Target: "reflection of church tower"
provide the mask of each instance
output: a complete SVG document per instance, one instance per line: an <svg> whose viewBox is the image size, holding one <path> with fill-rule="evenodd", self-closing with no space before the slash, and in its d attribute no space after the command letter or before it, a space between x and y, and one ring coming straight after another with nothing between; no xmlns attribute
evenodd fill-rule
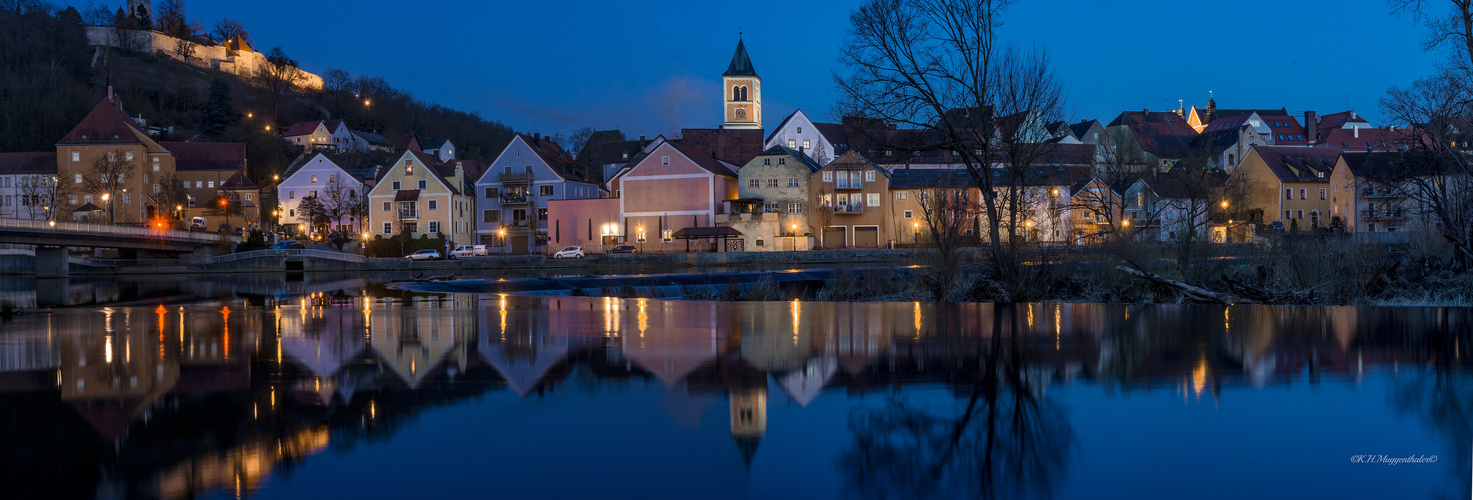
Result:
<svg viewBox="0 0 1473 500"><path fill-rule="evenodd" d="M725 120L724 128L733 129L761 129L761 78L756 74L743 43L740 39L727 70L723 75L724 111Z"/></svg>
<svg viewBox="0 0 1473 500"><path fill-rule="evenodd" d="M763 384L748 388L732 387L729 401L731 416L731 434L736 441L743 457L749 467L761 438L765 435L767 416L766 402L767 396L767 385Z"/></svg>

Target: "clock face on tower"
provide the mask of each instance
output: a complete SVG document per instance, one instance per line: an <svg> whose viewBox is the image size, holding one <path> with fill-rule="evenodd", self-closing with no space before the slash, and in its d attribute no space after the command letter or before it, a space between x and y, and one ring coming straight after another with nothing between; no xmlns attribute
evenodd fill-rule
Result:
<svg viewBox="0 0 1473 500"><path fill-rule="evenodd" d="M747 118L747 114L746 109L742 107L735 108L735 115L736 119L743 120Z"/></svg>

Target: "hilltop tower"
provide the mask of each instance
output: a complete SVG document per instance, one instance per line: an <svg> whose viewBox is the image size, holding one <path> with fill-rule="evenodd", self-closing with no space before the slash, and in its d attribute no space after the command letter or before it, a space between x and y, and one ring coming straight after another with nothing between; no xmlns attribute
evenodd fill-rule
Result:
<svg viewBox="0 0 1473 500"><path fill-rule="evenodd" d="M743 43L740 38L728 68L723 75L724 111L725 118L724 129L762 129L761 114L761 79L755 71Z"/></svg>

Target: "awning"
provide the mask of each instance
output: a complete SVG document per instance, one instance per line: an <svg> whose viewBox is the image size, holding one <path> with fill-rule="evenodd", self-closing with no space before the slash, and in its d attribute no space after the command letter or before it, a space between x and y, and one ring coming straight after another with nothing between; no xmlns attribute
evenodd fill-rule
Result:
<svg viewBox="0 0 1473 500"><path fill-rule="evenodd" d="M396 196L395 201L417 201L419 197L419 190L401 190L396 192Z"/></svg>
<svg viewBox="0 0 1473 500"><path fill-rule="evenodd" d="M95 212L104 211L104 209L90 202L89 202L73 210L73 212Z"/></svg>
<svg viewBox="0 0 1473 500"><path fill-rule="evenodd" d="M693 239L716 238L742 236L742 232L730 227L689 227L678 230L673 234L673 238L680 239Z"/></svg>
<svg viewBox="0 0 1473 500"><path fill-rule="evenodd" d="M739 198L737 199L723 200L727 202L742 204L764 203L766 199L760 198Z"/></svg>

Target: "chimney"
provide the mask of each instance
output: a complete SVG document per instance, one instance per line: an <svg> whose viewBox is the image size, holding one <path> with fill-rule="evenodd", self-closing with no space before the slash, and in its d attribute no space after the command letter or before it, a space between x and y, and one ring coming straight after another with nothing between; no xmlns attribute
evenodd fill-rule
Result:
<svg viewBox="0 0 1473 500"><path fill-rule="evenodd" d="M1355 110L1351 110L1350 113L1351 120L1352 119L1357 119L1357 114Z"/></svg>
<svg viewBox="0 0 1473 500"><path fill-rule="evenodd" d="M540 132L534 132L534 139L539 140L541 139Z"/></svg>
<svg viewBox="0 0 1473 500"><path fill-rule="evenodd" d="M639 137L639 141L642 142L643 142L646 140L646 136L644 135L640 135Z"/></svg>
<svg viewBox="0 0 1473 500"><path fill-rule="evenodd" d="M1353 129L1353 137L1358 139L1359 137L1359 133L1358 135L1359 130L1359 126L1354 124Z"/></svg>
<svg viewBox="0 0 1473 500"><path fill-rule="evenodd" d="M1308 142L1313 145L1317 140L1317 117L1315 111L1305 111L1305 124L1306 132L1305 136Z"/></svg>

